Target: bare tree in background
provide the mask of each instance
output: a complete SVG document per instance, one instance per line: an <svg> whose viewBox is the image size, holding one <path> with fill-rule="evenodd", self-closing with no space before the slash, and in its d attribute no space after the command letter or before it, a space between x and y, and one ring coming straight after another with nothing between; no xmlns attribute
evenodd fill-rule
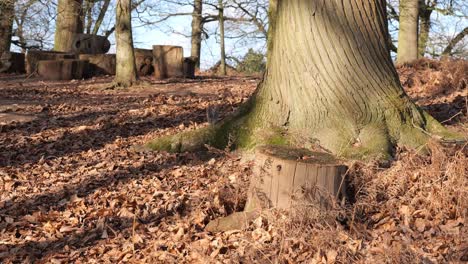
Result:
<svg viewBox="0 0 468 264"><path fill-rule="evenodd" d="M15 4L13 0L2 0L0 3L0 56L6 51L10 51L12 32L12 28L14 16L14 4Z"/></svg>
<svg viewBox="0 0 468 264"><path fill-rule="evenodd" d="M57 10L56 28L55 32L54 51L68 52L72 51L73 39L74 35L78 33L83 33L82 9L83 0L59 0Z"/></svg>
<svg viewBox="0 0 468 264"><path fill-rule="evenodd" d="M218 9L219 14L219 18L220 46L220 54L221 52L220 59L220 65L218 73L223 76L227 75L226 62L225 40L224 19L224 5L223 0L219 0Z"/></svg>
<svg viewBox="0 0 468 264"><path fill-rule="evenodd" d="M419 0L419 20L418 57L423 57L426 55L437 58L442 55L447 55L468 58L468 46L465 38L467 29L468 7L468 2L463 0ZM387 0L387 11L389 19L389 26L390 32L397 32L400 27L399 23L401 10L398 7L400 0ZM392 51L397 52L397 48L393 42L389 42L391 46Z"/></svg>
<svg viewBox="0 0 468 264"><path fill-rule="evenodd" d="M401 64L411 62L418 58L418 38L419 0L400 0L399 11L400 9L399 24L398 46L397 59L397 63Z"/></svg>
<svg viewBox="0 0 468 264"><path fill-rule="evenodd" d="M129 87L136 83L137 79L137 75L133 43L132 28L131 18L132 6L131 0L117 0L116 17L116 44L117 48L116 53L116 75L114 81L115 85L119 87Z"/></svg>

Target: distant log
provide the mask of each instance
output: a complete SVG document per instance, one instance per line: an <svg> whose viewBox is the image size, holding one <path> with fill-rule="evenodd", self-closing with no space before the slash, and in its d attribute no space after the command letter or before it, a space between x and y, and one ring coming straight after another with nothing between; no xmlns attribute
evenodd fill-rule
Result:
<svg viewBox="0 0 468 264"><path fill-rule="evenodd" d="M195 78L195 70L197 62L197 58L192 57L188 57L184 59L184 66L183 64L184 72L184 77L187 78Z"/></svg>
<svg viewBox="0 0 468 264"><path fill-rule="evenodd" d="M1 55L0 60L0 73L4 72L13 73L24 73L25 71L25 54L21 53L12 52L6 51Z"/></svg>
<svg viewBox="0 0 468 264"><path fill-rule="evenodd" d="M134 49L135 59L135 64L138 70L139 76L149 76L153 74L154 73L154 69L153 60L154 62L153 55L153 50L147 49Z"/></svg>
<svg viewBox="0 0 468 264"><path fill-rule="evenodd" d="M116 69L116 54L82 54L78 56L80 60L85 60L89 61L89 68L86 75L90 77L101 75L115 75Z"/></svg>
<svg viewBox="0 0 468 264"><path fill-rule="evenodd" d="M88 61L84 60L77 60L69 59L67 60L47 60L39 61L38 66L38 75L42 78L46 80L65 80L82 79L85 75L86 72L89 65Z"/></svg>
<svg viewBox="0 0 468 264"><path fill-rule="evenodd" d="M104 54L108 52L111 46L109 40L104 36L95 35L89 34L76 34L74 37L72 47L74 52L78 54Z"/></svg>
<svg viewBox="0 0 468 264"><path fill-rule="evenodd" d="M66 53L50 51L32 50L31 50L27 52L26 57L26 72L28 75L33 74L35 74L37 70L38 62L44 60L51 60L76 59L77 57L75 54L71 53Z"/></svg>
<svg viewBox="0 0 468 264"><path fill-rule="evenodd" d="M184 61L183 52L183 48L176 46L168 46L154 45L153 48L153 53L155 73L155 77L158 79L184 77L184 70L183 65Z"/></svg>
<svg viewBox="0 0 468 264"><path fill-rule="evenodd" d="M223 232L235 229L243 229L265 209L273 208L285 210L292 210L296 208L304 209L313 206L321 210L328 210L342 198L348 198L347 189L347 181L345 180L346 166L340 165L334 157L326 153L313 152L303 149L296 149L284 147L267 146L257 149L255 156L255 164L248 195L248 200L243 212L237 212L225 217L213 220L206 226L205 230L211 232Z"/></svg>

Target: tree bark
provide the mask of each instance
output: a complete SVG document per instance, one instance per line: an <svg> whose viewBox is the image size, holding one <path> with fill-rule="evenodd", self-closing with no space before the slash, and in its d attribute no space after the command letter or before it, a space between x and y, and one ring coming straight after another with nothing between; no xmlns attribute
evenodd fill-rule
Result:
<svg viewBox="0 0 468 264"><path fill-rule="evenodd" d="M202 34L203 27L202 18L202 13L203 5L202 0L194 0L194 9L192 15L192 22L191 27L192 25L191 44L191 56L195 61L196 59L196 68L199 69L200 67L201 50Z"/></svg>
<svg viewBox="0 0 468 264"><path fill-rule="evenodd" d="M220 40L220 44L221 54L220 63L219 74L224 76L227 75L226 61L225 46L225 40L224 19L224 7L223 0L219 0L219 6L218 4L219 12L219 20Z"/></svg>
<svg viewBox="0 0 468 264"><path fill-rule="evenodd" d="M117 48L116 53L116 75L114 81L117 87L128 87L133 85L137 80L137 74L135 62L135 57L134 53L132 32L131 17L131 0L118 0L116 10L116 44Z"/></svg>
<svg viewBox="0 0 468 264"><path fill-rule="evenodd" d="M431 25L431 15L433 11L434 6L429 6L424 2L426 1L420 1L419 10L419 30L418 51L419 57L424 57L425 53L426 53L427 43L428 42Z"/></svg>
<svg viewBox="0 0 468 264"><path fill-rule="evenodd" d="M273 41L269 51L269 59L264 79L251 99L233 116L217 124L196 132L191 132L154 140L148 146L154 149L165 149L171 151L188 151L207 143L219 147L230 146L249 149L262 144L288 145L306 147L316 142L338 156L362 159L374 158L389 159L397 145L413 148L423 146L432 135L441 135L444 139L453 136L439 123L411 102L402 87L390 56L386 20L385 0L366 1L358 0L279 0L271 34Z"/></svg>
<svg viewBox="0 0 468 264"><path fill-rule="evenodd" d="M86 0L85 3L85 9L83 13L83 21L86 21L83 26L86 30L86 34L91 34L91 29L93 22L93 9L95 2L94 0Z"/></svg>
<svg viewBox="0 0 468 264"><path fill-rule="evenodd" d="M418 33L419 11L419 5L418 0L400 0L400 4L399 9L400 9L399 26L398 48L397 57L397 63L401 64L411 62L418 58Z"/></svg>
<svg viewBox="0 0 468 264"><path fill-rule="evenodd" d="M108 9L110 2L110 0L104 0L104 2L101 8L97 19L96 20L92 33L92 34L97 35L99 31L101 25L104 19L106 13Z"/></svg>
<svg viewBox="0 0 468 264"><path fill-rule="evenodd" d="M11 44L12 30L13 21L14 15L14 0L3 0L0 4L0 56L6 51L10 51Z"/></svg>
<svg viewBox="0 0 468 264"><path fill-rule="evenodd" d="M83 33L82 6L84 0L59 0L57 10L57 15L54 48L55 51L64 52L72 52L72 47L74 35L79 33Z"/></svg>

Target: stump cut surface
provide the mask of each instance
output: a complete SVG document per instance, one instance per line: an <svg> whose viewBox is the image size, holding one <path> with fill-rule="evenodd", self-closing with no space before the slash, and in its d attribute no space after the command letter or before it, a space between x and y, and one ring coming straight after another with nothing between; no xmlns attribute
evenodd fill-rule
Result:
<svg viewBox="0 0 468 264"><path fill-rule="evenodd" d="M252 179L251 186L249 193L249 201L246 207L246 211L253 210L257 208L276 208L289 210L294 204L316 204L322 208L329 208L335 199L339 199L346 196L346 183L343 178L348 167L341 165L331 154L316 152L312 152L305 149L298 149L268 146L260 148L256 151L255 158L254 178Z"/></svg>

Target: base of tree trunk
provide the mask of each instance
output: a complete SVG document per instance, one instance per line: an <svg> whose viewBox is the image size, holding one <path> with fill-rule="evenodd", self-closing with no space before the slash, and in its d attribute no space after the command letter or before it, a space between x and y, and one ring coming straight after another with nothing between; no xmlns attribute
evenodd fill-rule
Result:
<svg viewBox="0 0 468 264"><path fill-rule="evenodd" d="M67 80L80 79L84 78L88 68L89 68L89 64L87 60L44 60L38 62L38 75L42 78L46 80Z"/></svg>
<svg viewBox="0 0 468 264"><path fill-rule="evenodd" d="M292 210L297 206L314 206L324 211L334 208L337 202L348 197L347 188L347 182L345 178L347 167L340 164L331 154L308 151L310 150L275 146L264 146L256 149L254 171L249 190L247 203L243 212L234 214L227 217L214 220L207 225L206 230L213 232L225 231L244 228L247 223L258 215L261 210L274 208L288 211Z"/></svg>
<svg viewBox="0 0 468 264"><path fill-rule="evenodd" d="M29 75L37 73L38 62L44 60L56 60L71 59L75 59L78 57L74 54L72 53L68 53L49 51L31 50L27 52L26 57L26 73Z"/></svg>
<svg viewBox="0 0 468 264"><path fill-rule="evenodd" d="M85 60L89 61L89 71L87 74L88 76L105 75L115 75L116 71L116 55L114 54L95 54L97 55L89 54L82 54L78 56L80 60Z"/></svg>
<svg viewBox="0 0 468 264"><path fill-rule="evenodd" d="M24 73L25 71L25 54L21 53L11 52L5 52L1 55L0 60L0 72L15 73Z"/></svg>

